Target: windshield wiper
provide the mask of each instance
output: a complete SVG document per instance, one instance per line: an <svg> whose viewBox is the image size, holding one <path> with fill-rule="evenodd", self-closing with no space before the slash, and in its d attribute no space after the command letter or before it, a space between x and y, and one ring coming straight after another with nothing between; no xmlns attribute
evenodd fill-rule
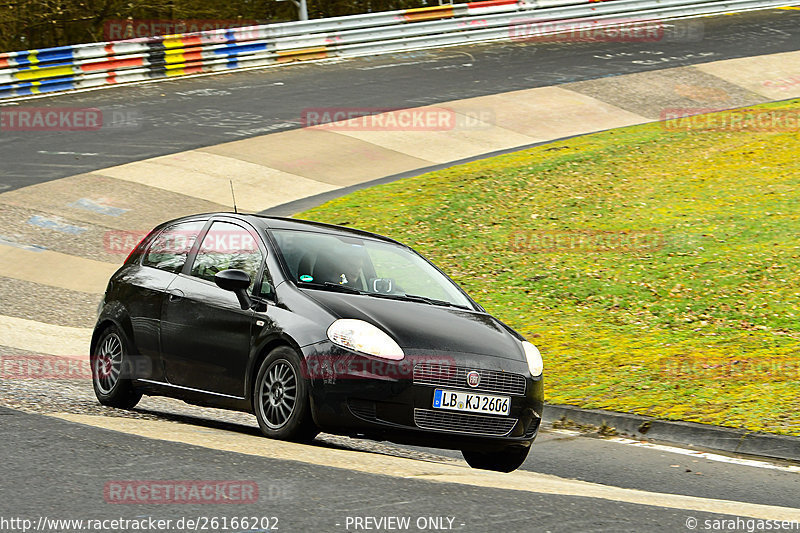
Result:
<svg viewBox="0 0 800 533"><path fill-rule="evenodd" d="M464 308L463 306L455 304L451 302L442 300L435 299L423 296L417 295L406 294L405 297L412 300L430 304L433 305L438 305L450 307L457 307Z"/></svg>
<svg viewBox="0 0 800 533"><path fill-rule="evenodd" d="M324 286L329 287L335 288L342 291L342 292L346 292L356 294L362 294L362 291L353 287L348 286L331 282L324 282Z"/></svg>
<svg viewBox="0 0 800 533"><path fill-rule="evenodd" d="M339 292L364 295L373 297L400 300L410 301L432 305L451 307L455 307L463 309L471 309L468 307L452 303L448 301L435 299L419 295L405 294L394 294L367 292L352 287L331 282L322 282L324 283L297 281L298 286L306 286L310 288L321 289L332 289Z"/></svg>
<svg viewBox="0 0 800 533"><path fill-rule="evenodd" d="M391 299L411 301L419 303L423 303L431 305L435 305L451 307L456 307L464 309L468 309L467 307L451 303L447 301L434 299L423 296L407 294L397 294L375 293L369 292L364 294L368 296Z"/></svg>
<svg viewBox="0 0 800 533"><path fill-rule="evenodd" d="M339 292L349 293L356 294L362 294L362 291L353 287L348 286L330 282L319 283L315 282L310 282L300 281L296 283L300 286L306 286L310 288L321 289L333 289Z"/></svg>

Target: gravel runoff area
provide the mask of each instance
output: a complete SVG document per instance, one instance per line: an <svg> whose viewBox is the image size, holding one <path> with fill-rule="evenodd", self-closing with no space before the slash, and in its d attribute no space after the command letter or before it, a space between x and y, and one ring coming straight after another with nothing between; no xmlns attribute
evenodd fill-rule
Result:
<svg viewBox="0 0 800 533"><path fill-rule="evenodd" d="M6 407L29 413L45 414L64 413L139 419L162 420L206 426L243 432L259 432L255 416L246 413L196 406L172 398L144 396L134 410L124 410L103 406L96 401L90 378L70 379L33 379L9 378L9 374L3 370L3 358L36 357L36 354L6 347L0 346L0 406ZM382 454L432 462L462 464L461 460L425 452L407 449L388 443L365 440L321 433L314 443L319 446Z"/></svg>

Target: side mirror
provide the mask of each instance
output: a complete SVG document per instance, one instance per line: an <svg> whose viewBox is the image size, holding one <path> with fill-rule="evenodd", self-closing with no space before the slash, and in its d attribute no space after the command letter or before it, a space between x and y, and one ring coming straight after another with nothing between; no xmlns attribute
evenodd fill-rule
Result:
<svg viewBox="0 0 800 533"><path fill-rule="evenodd" d="M216 273L214 279L217 286L225 290L234 292L242 309L246 310L251 308L252 302L247 293L251 281L249 275L244 271L236 269L228 269L220 272Z"/></svg>

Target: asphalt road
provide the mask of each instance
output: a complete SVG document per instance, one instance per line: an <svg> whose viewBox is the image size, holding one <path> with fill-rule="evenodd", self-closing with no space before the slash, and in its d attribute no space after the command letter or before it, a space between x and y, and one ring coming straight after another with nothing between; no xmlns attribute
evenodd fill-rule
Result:
<svg viewBox="0 0 800 533"><path fill-rule="evenodd" d="M181 518L255 516L277 517L278 532L309 532L366 531L354 526L354 517L410 517L412 526L407 530L479 532L492 531L687 531L686 522L690 516L700 521L727 518L722 515L624 503L600 499L483 488L392 477L257 457L150 439L75 424L43 416L0 408L0 452L4 465L0 483L0 519L25 518L36 524L41 516L50 519L82 519L145 518L177 520ZM188 504L118 504L107 501L106 483L136 480L226 480L252 482L258 485L258 502L239 504L200 503ZM649 485L662 489L684 485L690 474L663 472L675 458L643 457L624 450L583 448L591 439L550 437L537 447L536 462L546 465L557 451L558 462L573 475L594 477L586 463L614 461L623 477L631 464L649 472ZM767 481L776 491L786 491L783 501L797 494L796 480L789 480L789 474L762 474L760 469L746 467L728 468L724 476L716 474L712 465L702 464L706 480L715 479L722 496L733 497L722 489L751 494L749 499L776 502L772 497L760 495ZM443 516L448 527L416 528L416 520ZM654 462L664 462L662 471L649 469ZM390 531L399 529L375 527L372 531ZM49 529L55 531L76 530L65 527ZM251 531L268 531L262 526Z"/></svg>
<svg viewBox="0 0 800 533"><path fill-rule="evenodd" d="M312 107L404 108L511 91L734 58L797 50L800 46L800 11L771 10L697 19L675 23L678 29L659 42L553 43L499 43L410 52L340 61L297 65L205 77L181 79L24 101L19 106L94 107L103 110L105 117L116 117L115 126L91 132L0 132L0 192L128 162L302 126L301 110Z"/></svg>

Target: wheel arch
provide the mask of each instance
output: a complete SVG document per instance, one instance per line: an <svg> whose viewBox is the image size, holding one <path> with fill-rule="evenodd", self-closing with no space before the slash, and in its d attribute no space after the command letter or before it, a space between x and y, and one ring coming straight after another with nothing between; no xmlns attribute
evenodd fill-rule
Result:
<svg viewBox="0 0 800 533"><path fill-rule="evenodd" d="M111 326L114 326L121 330L130 346L131 353L137 353L132 324L129 317L125 316L119 317L104 316L99 319L93 331L90 343L90 357L94 352L98 341L102 333Z"/></svg>
<svg viewBox="0 0 800 533"><path fill-rule="evenodd" d="M302 350L297 342L292 338L287 335L276 335L266 339L254 350L254 354L248 367L245 382L245 396L250 403L252 403L253 393L253 386L259 366L272 350L281 346L286 346L296 351L301 360L304 358Z"/></svg>

